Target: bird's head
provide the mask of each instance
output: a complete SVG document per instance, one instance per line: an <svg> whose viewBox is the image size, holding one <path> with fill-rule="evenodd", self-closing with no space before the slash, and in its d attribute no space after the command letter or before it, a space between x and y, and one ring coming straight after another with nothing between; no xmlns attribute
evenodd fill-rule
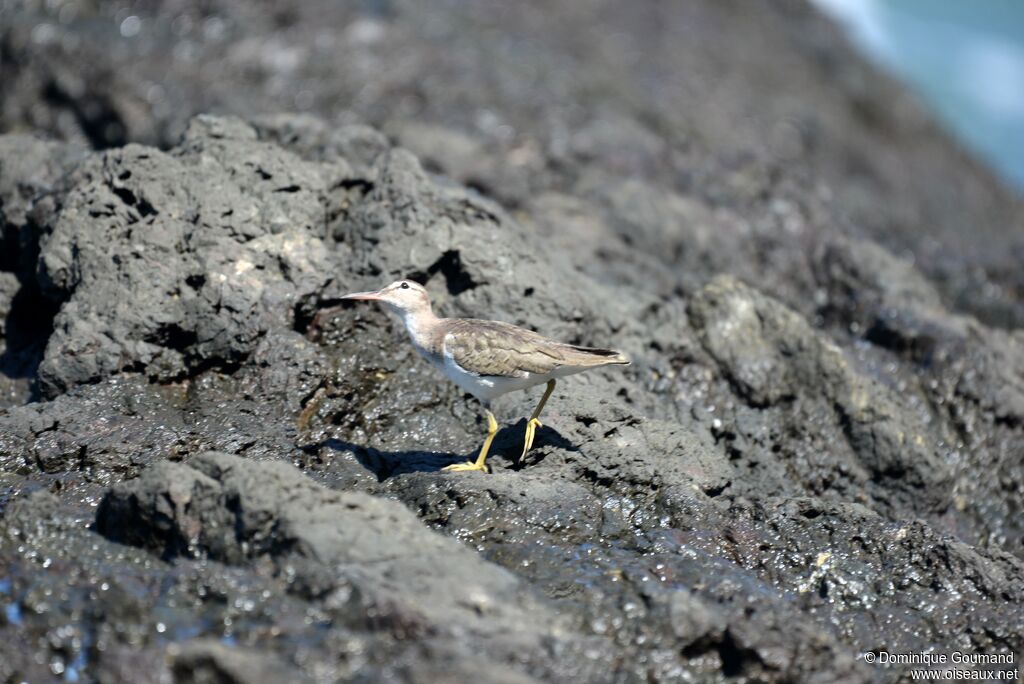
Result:
<svg viewBox="0 0 1024 684"><path fill-rule="evenodd" d="M428 294L425 288L418 283L408 280L400 280L392 283L378 291L353 293L343 296L343 300L365 300L382 302L391 310L403 316L410 315L415 315L421 312L430 311L430 303Z"/></svg>

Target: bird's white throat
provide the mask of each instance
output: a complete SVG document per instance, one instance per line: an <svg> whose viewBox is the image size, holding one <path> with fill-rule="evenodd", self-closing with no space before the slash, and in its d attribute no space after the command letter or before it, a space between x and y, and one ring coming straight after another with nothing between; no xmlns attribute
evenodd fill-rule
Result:
<svg viewBox="0 0 1024 684"><path fill-rule="evenodd" d="M417 311L389 306L392 312L398 316L403 323L410 337L412 344L421 355L430 360L435 361L438 354L437 350L431 350L430 335L437 318L430 309Z"/></svg>

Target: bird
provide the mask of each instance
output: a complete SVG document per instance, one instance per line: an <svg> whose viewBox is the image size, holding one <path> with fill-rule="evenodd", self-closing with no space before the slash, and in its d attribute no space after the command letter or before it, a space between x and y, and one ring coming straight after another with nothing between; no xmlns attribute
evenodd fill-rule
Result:
<svg viewBox="0 0 1024 684"><path fill-rule="evenodd" d="M555 388L557 378L608 365L629 365L630 359L620 351L569 344L547 338L534 331L499 321L463 318L440 318L433 311L428 292L424 286L412 280L398 280L377 291L359 292L343 295L342 300L378 301L402 321L417 352L452 382L479 400L486 413L488 432L476 460L446 466L443 471L490 471L485 461L499 426L490 408L491 401L504 394L546 384L546 389L527 423L520 463L533 445L536 429L542 426L540 415Z"/></svg>

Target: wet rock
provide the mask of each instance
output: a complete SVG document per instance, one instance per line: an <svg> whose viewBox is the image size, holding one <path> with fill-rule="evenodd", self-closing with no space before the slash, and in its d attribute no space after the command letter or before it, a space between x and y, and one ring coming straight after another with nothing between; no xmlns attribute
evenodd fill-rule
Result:
<svg viewBox="0 0 1024 684"><path fill-rule="evenodd" d="M0 583L0 604L4 609L0 627L5 643L13 648L0 663L6 675L23 678L42 671L67 673L68 678L88 676L101 680L162 681L171 677L170 667L180 655L182 675L215 671L243 672L247 671L233 654L236 637L272 672L285 668L296 679L349 675L356 670L371 677L382 665L380 646L390 640L388 622L382 618L373 623L376 631L355 632L311 610L311 605L287 590L287 582L268 577L264 568L227 567L211 561L178 560L173 566L156 560L149 552L110 542L90 530L84 517L95 513L71 510L46 491L16 497L0 520L0 557L11 573L8 581ZM272 653L271 644L282 641L292 643L329 643L333 656L301 648L286 655ZM411 666L424 661L413 656L398 657L401 648L386 647L390 658L398 658Z"/></svg>
<svg viewBox="0 0 1024 684"><path fill-rule="evenodd" d="M25 475L37 472L58 477L71 473L88 481L107 486L123 477L136 474L140 466L183 448L188 443L183 416L175 408L175 392L168 392L171 400L143 384L116 381L108 385L98 386L77 395L65 395L52 402L31 404L11 409L0 417L0 470Z"/></svg>
<svg viewBox="0 0 1024 684"><path fill-rule="evenodd" d="M694 2L665 6L555 4L508 14L488 7L317 3L261 9L183 4L136 7L125 37L114 6L33 5L8 12L0 37L0 127L45 130L67 142L0 135L0 200L5 226L0 282L6 403L0 430L0 680L119 681L294 678L313 681L876 681L880 674L857 656L867 650L1021 651L1023 434L1018 203L944 141L907 98L846 53L830 27L799 3ZM478 407L414 354L400 325L376 307L339 304L337 296L403 276L426 282L440 314L499 318L575 342L622 347L635 363L560 381L531 451L520 461L523 431L539 390L502 397L490 475L440 473L442 466L474 456L486 429Z"/></svg>
<svg viewBox="0 0 1024 684"><path fill-rule="evenodd" d="M827 303L823 308L825 314L860 332L874 343L927 363L935 355L937 338L962 338L966 335L968 319L948 316L943 311L937 291L911 264L897 258L870 242L855 243L845 240L837 240L826 245L818 261L818 281L823 284Z"/></svg>
<svg viewBox="0 0 1024 684"><path fill-rule="evenodd" d="M557 627L557 619L534 602L509 572L487 564L456 543L424 529L416 517L398 504L356 493L339 493L324 489L287 464L275 463L255 464L231 455L209 452L192 458L189 464L158 463L138 479L115 487L106 495L97 513L97 530L113 540L156 550L164 557L204 555L233 565L265 556L273 559L281 573L295 576L304 587L331 582L314 593L318 595L340 593L377 607L388 620L400 620L412 631L441 629L451 636L491 641L490 652L514 653L538 649Z"/></svg>
<svg viewBox="0 0 1024 684"><path fill-rule="evenodd" d="M172 657L173 663L170 668L175 682L194 684L223 683L252 684L275 683L299 684L311 680L265 654L228 647L217 642L199 641L176 648Z"/></svg>
<svg viewBox="0 0 1024 684"><path fill-rule="evenodd" d="M915 649L944 638L899 606L932 606L943 614L943 620L963 619L956 615L996 596L1002 597L993 603L994 612L984 620L991 620L993 634L970 644L969 649L997 649L1008 635L1005 626L1021 622L1005 612L1023 586L1020 560L1001 551L981 552L939 534L921 522L890 522L859 506L804 499L758 502L733 501L726 516L730 530L727 539L740 562L774 583L787 575L792 595L809 615L829 615L844 636L883 644L901 643L901 648ZM951 604L941 598L950 590L973 597L962 603ZM892 617L891 626L881 628L866 616L880 612ZM679 507L673 515L693 520L693 513ZM868 591L876 598L870 605L864 602ZM942 566L957 568L947 577ZM689 524L676 517L676 523Z"/></svg>
<svg viewBox="0 0 1024 684"><path fill-rule="evenodd" d="M818 277L826 297L821 313L841 334L869 342L875 351L869 365L885 365L884 377L896 376L896 382L930 409L939 440L950 446L948 459L955 482L953 504L1000 546L1006 538L1016 538L1020 517L1009 513L1024 505L1013 483L1021 477L1019 431L1024 413L1024 341L1019 334L990 328L967 316L950 315L944 308L936 291L912 266L872 244L837 239L824 247L818 262ZM963 449L973 450L974 458L963 459L958 452ZM1006 512L992 515L986 512L994 507ZM991 522L978 524L983 517ZM892 359L905 361L898 365Z"/></svg>
<svg viewBox="0 0 1024 684"><path fill-rule="evenodd" d="M1013 336L949 314L925 280L881 251L826 243L806 264L825 296L794 308L729 276L698 282L687 302L675 300L668 268L659 284L638 281L643 274L566 251L491 200L431 175L410 152L394 147L348 162L309 118L260 125L207 117L196 121L180 146L166 153L136 146L96 155L81 166L46 222L41 260L47 294L61 301L59 324L82 325L81 312L136 357L104 367L107 347L94 347L87 374L72 356L50 362L73 385L52 400L11 409L0 418L0 471L19 545L53 553L94 607L121 605L114 633L82 618L80 631L107 644L102 656L85 658L89 672L120 677L170 667L164 654L200 636L218 643L224 634L302 676L429 677L624 680L717 677L870 681L873 674L854 655L880 643L873 617L884 614L894 627L881 637L906 649L954 642L942 625L976 623L993 636L971 641L978 651L1001 649L1018 638L1018 561L950 538L1013 535L1013 495L993 494L1013 468L1013 419L998 421L1002 442L979 451L998 467L968 485L971 460L952 464L941 446L957 424L930 412L876 368L883 353L944 379L923 357L869 339L870 353L850 342L850 321L868 321L877 309L903 310L949 331L975 331L985 354L1013 354ZM633 367L572 377L556 388L533 450L520 462L524 420L537 396L526 393L496 403L503 424L490 459L493 475L451 477L438 469L473 455L484 433L478 409L410 351L399 326L376 308L345 306L320 316L336 294L400 276L425 280L445 315L494 315L587 344L613 340L635 356ZM115 246L161 216L173 237L151 261L107 263L97 245L110 217L68 213L103 196L114 204ZM960 574L984 586L937 625L920 619L914 607L938 600L918 585L969 594ZM202 647L182 673L234 675L234 649ZM301 206L275 199L256 169L312 187ZM95 306L117 276L141 292L140 308ZM48 635L85 600L68 594L30 628ZM255 265L210 298L209 277L236 257ZM274 235L294 235L306 256L293 265L272 249ZM550 218L593 206L550 197L535 206ZM19 610L51 587L46 576L14 589ZM948 354L966 370L949 405L962 404L977 357ZM145 331L168 314L187 335L153 339ZM890 565L887 542L863 550L862 529L906 548ZM652 234L634 262L642 265L670 247ZM713 224L726 219L686 202L669 206ZM66 665L84 651L71 639L49 654ZM19 503L40 487L57 492L39 509ZM273 215L282 207L300 221L277 234ZM962 506L961 491L985 492L991 502ZM211 189L180 180L192 166ZM91 241L77 248L81 226L96 226ZM143 293L147 283L188 297ZM722 255L711 231L700 249ZM996 391L1012 391L1013 383L987 376ZM256 190L231 186L249 172ZM166 214L141 216L143 200ZM729 270L747 258L733 255L720 261ZM613 244L626 233L604 224Z"/></svg>
<svg viewBox="0 0 1024 684"><path fill-rule="evenodd" d="M890 501L895 487L904 491L904 505L939 511L950 504L949 469L935 454L935 440L926 422L901 405L901 398L870 377L857 371L839 348L814 331L800 316L731 278L725 277L713 281L690 302L689 315L706 350L716 361L738 395L755 411L783 404L808 413L824 411L832 414L827 436L841 436L854 459L846 459L846 467L839 477L851 477L863 486L883 480L893 480L879 500ZM841 454L841 445L831 442L830 448Z"/></svg>
<svg viewBox="0 0 1024 684"><path fill-rule="evenodd" d="M698 598L685 592L680 591L673 594L669 610L671 623L675 635L686 648L702 647L702 641L711 644L722 641L724 636L721 616L711 610Z"/></svg>

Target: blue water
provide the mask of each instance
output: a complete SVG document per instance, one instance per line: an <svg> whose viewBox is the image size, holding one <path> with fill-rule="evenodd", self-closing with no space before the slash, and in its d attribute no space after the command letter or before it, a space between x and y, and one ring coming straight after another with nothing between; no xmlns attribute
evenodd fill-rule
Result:
<svg viewBox="0 0 1024 684"><path fill-rule="evenodd" d="M970 149L997 169L1009 184L1024 192L1024 0L813 0L845 26L853 42L877 62L908 84L944 125Z"/></svg>

